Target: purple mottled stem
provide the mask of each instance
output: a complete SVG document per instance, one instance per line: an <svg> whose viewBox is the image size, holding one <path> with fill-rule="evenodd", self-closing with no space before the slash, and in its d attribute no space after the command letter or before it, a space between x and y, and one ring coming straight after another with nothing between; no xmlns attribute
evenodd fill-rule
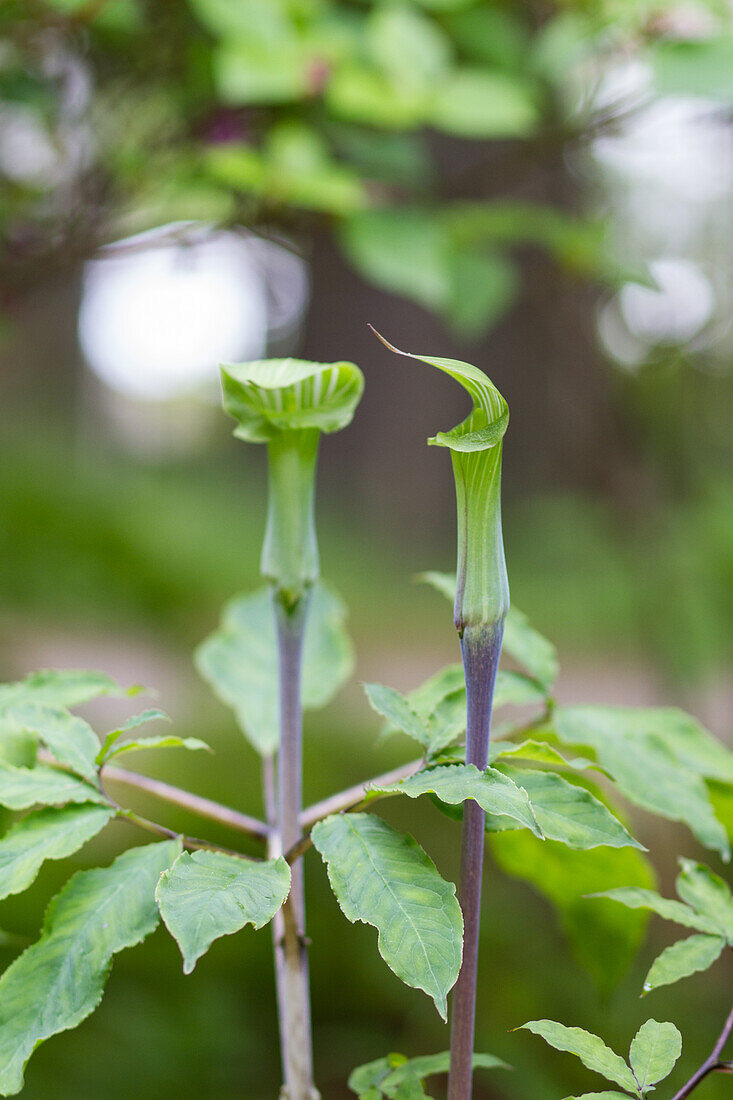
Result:
<svg viewBox="0 0 733 1100"><path fill-rule="evenodd" d="M314 1085L308 962L305 932L305 911L303 867L300 861L291 871L291 890L276 923L277 936L275 950L278 1004L284 1083L281 1095L284 1100L318 1100L319 1095ZM279 666L280 708L280 739L277 774L277 841L281 852L290 848L300 839L300 816L302 808L302 724L301 679L303 640L308 599L304 595L294 606L287 608L276 598Z"/></svg>
<svg viewBox="0 0 733 1100"><path fill-rule="evenodd" d="M727 1041L733 1031L733 1010L731 1010L720 1035L710 1055L697 1071L675 1096L672 1100L685 1100L710 1073L718 1071L723 1072L731 1072L727 1064L721 1062L720 1057Z"/></svg>
<svg viewBox="0 0 733 1100"><path fill-rule="evenodd" d="M462 967L451 999L451 1055L448 1100L470 1100L472 1091L472 1067L474 1040L485 816L484 812L474 800L464 802L459 898L464 920L464 938ZM501 649L503 630L503 620L491 628L466 628L461 641L466 686L467 712L466 761L483 771L487 766L494 687Z"/></svg>

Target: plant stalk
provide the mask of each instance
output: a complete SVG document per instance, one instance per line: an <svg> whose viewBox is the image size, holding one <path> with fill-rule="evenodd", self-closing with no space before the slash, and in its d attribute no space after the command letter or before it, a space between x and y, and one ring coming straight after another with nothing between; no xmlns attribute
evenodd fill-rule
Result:
<svg viewBox="0 0 733 1100"><path fill-rule="evenodd" d="M314 1084L307 943L305 933L305 907L303 866L301 862L292 867L291 889L275 927L275 961L282 1062L284 1082L280 1100L320 1100ZM280 742L278 756L276 813L276 844L280 852L291 848L300 838L300 818L302 807L302 724L301 679L303 640L308 601L307 593L294 604L283 600L275 596L278 638L280 707Z"/></svg>
<svg viewBox="0 0 733 1100"><path fill-rule="evenodd" d="M732 1072L727 1063L721 1062L720 1057L727 1041L733 1031L733 1009L732 1009L710 1055L690 1079L675 1095L673 1100L685 1100L710 1073L718 1071L723 1072Z"/></svg>
<svg viewBox="0 0 733 1100"><path fill-rule="evenodd" d="M448 1100L471 1100L472 1089L473 1059L484 840L485 814L476 801L470 799L464 802L459 896L464 922L464 940L462 965L451 1001L450 1071L448 1089ZM461 639L461 649L465 674L467 709L466 762L474 765L482 771L487 767L494 688L501 649L503 630L503 619L492 627L466 627Z"/></svg>
<svg viewBox="0 0 733 1100"><path fill-rule="evenodd" d="M210 799L189 792L163 781L138 773L112 765L104 765L102 773L106 782L110 781L137 789L171 804L179 807L187 812L207 819L261 841L267 840L269 827L262 821ZM40 762L73 773L71 769L63 767L49 751L39 748L37 757Z"/></svg>

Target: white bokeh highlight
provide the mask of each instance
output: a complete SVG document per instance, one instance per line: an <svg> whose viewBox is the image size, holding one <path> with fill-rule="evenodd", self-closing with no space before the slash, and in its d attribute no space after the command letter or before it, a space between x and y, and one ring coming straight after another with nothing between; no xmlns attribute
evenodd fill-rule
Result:
<svg viewBox="0 0 733 1100"><path fill-rule="evenodd" d="M243 234L211 231L210 227L183 224L164 227L110 246L101 257L86 264L78 327L80 344L86 360L97 376L118 393L136 399L158 401L187 396L215 380L218 362L261 358L266 349L268 328L267 288L261 265Z"/></svg>

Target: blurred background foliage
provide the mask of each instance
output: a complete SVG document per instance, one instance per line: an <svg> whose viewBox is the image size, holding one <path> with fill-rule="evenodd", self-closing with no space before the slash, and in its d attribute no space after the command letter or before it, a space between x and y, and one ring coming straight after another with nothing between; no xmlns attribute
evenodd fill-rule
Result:
<svg viewBox="0 0 733 1100"><path fill-rule="evenodd" d="M240 806L258 805L257 768L229 718L192 674L190 650L214 626L222 601L256 583L264 504L261 455L233 443L217 404L215 361L291 353L322 360L352 357L367 373L367 392L353 427L323 447L319 514L324 570L350 605L360 679L383 679L405 690L456 655L450 619L438 598L410 584L411 573L453 560L453 488L449 465L423 442L458 419L463 409L450 383L389 359L366 331L368 319L402 347L477 361L506 395L513 413L505 459L506 537L513 596L564 655L561 698L625 703L682 702L725 737L733 595L732 395L733 43L729 0L106 0L5 0L0 6L0 503L0 653L6 680L43 664L103 666L120 677L159 686L164 709L219 750L211 764L179 762L177 780ZM28 1097L273 1097L278 1079L268 937L244 935L217 945L188 979L162 935L118 962L103 1009L82 1028L40 1050L28 1075ZM616 991L600 990L574 959L546 903L491 870L486 903L480 1045L523 1067L522 1073L484 1082L480 1096L545 1100L590 1086L572 1067L507 1029L535 1015L584 1024L624 1047L638 1025L635 996L652 946ZM325 1097L342 1097L348 1068L395 1047L414 1054L446 1044L426 1005L374 966L370 931L345 926L314 867L310 903L319 1067ZM312 726L307 795L313 799L401 760L399 744L377 747L374 725L356 687ZM703 977L655 998L654 1013L681 1025L690 1057L707 1050L726 992ZM34 937L40 909L65 872L48 869L27 901L5 902L2 926ZM445 873L457 875L455 837L421 809L416 830ZM694 855L684 834L639 829L667 877L675 849ZM108 841L91 846L89 861L112 855ZM709 1081L709 1097L724 1096L725 1083Z"/></svg>

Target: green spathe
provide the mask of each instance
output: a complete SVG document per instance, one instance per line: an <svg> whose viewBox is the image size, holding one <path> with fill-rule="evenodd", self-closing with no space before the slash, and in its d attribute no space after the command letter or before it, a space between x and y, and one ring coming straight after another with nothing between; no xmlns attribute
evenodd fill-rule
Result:
<svg viewBox="0 0 733 1100"><path fill-rule="evenodd" d="M485 628L504 621L509 605L509 593L502 534L500 493L502 441L508 425L509 413L506 401L484 372L472 365L458 360L418 355L400 351L377 334L391 351L429 364L450 375L464 387L473 400L473 409L465 420L448 432L440 432L428 440L429 444L450 448L456 485L458 529L458 563L454 613L456 626L461 636L467 628Z"/></svg>
<svg viewBox="0 0 733 1100"><path fill-rule="evenodd" d="M320 574L314 518L315 475L320 434L337 431L349 424L363 392L363 374L354 364L346 362L327 364L290 359L272 359L239 364L222 364L221 373L225 409L238 422L234 434L247 442L267 443L269 478L267 523L261 561L261 573L276 586L286 607L293 606Z"/></svg>

